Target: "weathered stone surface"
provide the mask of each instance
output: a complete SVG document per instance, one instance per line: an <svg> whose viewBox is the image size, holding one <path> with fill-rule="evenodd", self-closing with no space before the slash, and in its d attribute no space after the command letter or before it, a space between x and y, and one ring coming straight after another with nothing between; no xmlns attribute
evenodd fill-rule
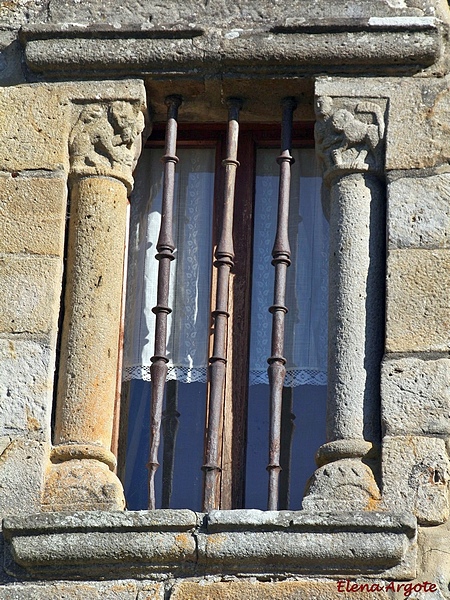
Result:
<svg viewBox="0 0 450 600"><path fill-rule="evenodd" d="M346 439L357 439L375 441L378 437L376 413L379 402L378 380L380 363L383 351L384 295L383 281L385 264L384 259L384 200L383 191L374 175L360 172L362 161L355 159L355 154L368 154L370 150L366 137L356 143L356 148L347 138L356 119L343 134L343 142L337 133L339 142L332 145L331 154L338 153L337 145L344 147L343 164L335 166L335 173L346 173L334 183L330 181L330 230L328 355L329 359L328 379L327 440ZM350 113L345 107L335 113L348 122ZM355 132L354 137L360 134L361 128L367 134L365 126L360 121L360 129ZM325 139L325 144L333 142L331 136ZM370 165L363 165L370 170L373 162L369 160ZM377 133L377 145L381 142Z"/></svg>
<svg viewBox="0 0 450 600"><path fill-rule="evenodd" d="M12 177L8 175L0 176L0 253L18 253L45 254L62 256L64 247L64 232L67 197L67 185L65 177Z"/></svg>
<svg viewBox="0 0 450 600"><path fill-rule="evenodd" d="M183 582L175 585L172 593L171 600L241 600L245 598L245 600L341 600L346 595L339 591L336 581L321 582L307 581L261 582L254 581L250 582L245 580L237 582L209 582L205 581L195 582ZM354 600L383 600L391 597L385 592L370 591L370 593L364 592L353 592L348 597ZM368 581L368 589L375 590L374 581Z"/></svg>
<svg viewBox="0 0 450 600"><path fill-rule="evenodd" d="M164 596L164 589L162 584L154 583L145 585L145 591L140 591L138 596L139 584L133 581L121 581L117 582L84 582L62 583L58 582L46 585L20 584L11 585L0 588L0 599L5 600L137 600L162 600Z"/></svg>
<svg viewBox="0 0 450 600"><path fill-rule="evenodd" d="M425 360L413 357L384 360L381 375L382 407L381 414L384 431L388 436L403 435L439 435L446 436L450 435L450 359L446 358L430 359Z"/></svg>
<svg viewBox="0 0 450 600"><path fill-rule="evenodd" d="M100 525L88 527L81 520L78 527L75 514L71 524L67 515L61 515L59 527L57 523L57 514L53 516L54 527L48 526L44 529L33 529L33 523L43 521L42 516L32 518L30 522L31 529L26 528L23 521L14 519L4 520L4 533L17 566L24 567L31 574L41 575L45 578L58 576L64 572L64 578L77 578L81 572L90 577L95 576L110 577L113 572L115 577L135 575L144 576L153 573L173 574L183 572L192 574L197 555L195 539L191 531L181 528L177 530L160 528L156 530L150 514L150 519L131 519L125 514L121 523L120 512L110 525L98 512ZM95 512L88 517L91 522L95 520Z"/></svg>
<svg viewBox="0 0 450 600"><path fill-rule="evenodd" d="M449 247L450 241L450 172L432 176L421 176L419 171L416 177L401 177L390 182L388 186L388 211L387 215L388 239L390 248L406 248L410 247L437 248Z"/></svg>
<svg viewBox="0 0 450 600"><path fill-rule="evenodd" d="M305 510L314 511L337 511L345 505L345 510L375 510L381 497L372 470L359 459L344 458L318 468L309 480L302 505Z"/></svg>
<svg viewBox="0 0 450 600"><path fill-rule="evenodd" d="M61 285L62 262L59 258L35 256L3 255L0 259L0 278L3 290L8 290L7 294L0 294L0 332L7 333L18 333L55 334L59 313L59 305Z"/></svg>
<svg viewBox="0 0 450 600"><path fill-rule="evenodd" d="M40 508L40 502L42 489L44 465L48 455L48 444L34 441L24 438L11 438L9 442L0 455L0 520L9 515L26 515L37 512Z"/></svg>
<svg viewBox="0 0 450 600"><path fill-rule="evenodd" d="M450 296L444 291L450 288L450 250L400 249L402 250L391 250L388 257L386 324L386 348L388 352L435 351L448 351L450 347Z"/></svg>
<svg viewBox="0 0 450 600"><path fill-rule="evenodd" d="M29 169L34 170L38 169L59 170L67 166L68 157L67 152L67 139L69 123L65 113L65 102L56 89L51 86L43 84L33 84L4 88L0 88L0 138L2 142L0 149L0 170L12 172Z"/></svg>
<svg viewBox="0 0 450 600"><path fill-rule="evenodd" d="M31 21L36 21L38 22L44 20L48 14L48 0L15 0L10 2L2 2L0 6L0 22L4 28L18 28L22 25Z"/></svg>
<svg viewBox="0 0 450 600"><path fill-rule="evenodd" d="M288 7L282 3L274 5L270 0L243 0L232 2L220 0L212 4L206 4L201 0L189 0L181 2L170 0L163 5L156 3L149 4L140 0L133 0L125 6L123 12L118 14L114 0L84 3L79 6L63 0L52 1L52 19L56 22L89 23L95 22L112 24L141 22L144 27L156 27L173 23L205 22L216 25L236 25L252 27L276 23L290 24L310 19L348 19L375 16L436 14L433 10L436 3L429 1L420 4L420 9L415 2L389 2L381 0L375 0L371 2L367 0L347 2L343 5L331 4L322 0L318 2L294 0Z"/></svg>
<svg viewBox="0 0 450 600"><path fill-rule="evenodd" d="M387 577L409 577L414 571L414 560L415 552L413 519L404 514L396 520L382 513L358 512L353 513L283 512L279 513L241 510L235 517L233 511L215 512L207 518L207 536L201 532L197 535L198 541L199 562L207 573L262 574L284 573L289 574L340 574L367 573L373 576L383 574Z"/></svg>
<svg viewBox="0 0 450 600"><path fill-rule="evenodd" d="M53 394L54 352L47 346L34 341L14 338L0 339L0 435L4 436L28 435L32 437L43 437L48 439L50 435L50 418Z"/></svg>
<svg viewBox="0 0 450 600"><path fill-rule="evenodd" d="M124 572L143 576L155 573L192 575L202 573L254 574L299 573L345 574L368 573L368 577L410 577L414 571L416 522L413 515L364 512L354 513L323 513L246 511L216 511L207 517L202 527L200 516L190 511L164 510L106 514L101 512L37 515L24 518L9 518L4 520L4 534L15 561L8 570L13 574L21 565L28 573L46 578L55 576L63 564L65 576L71 578L82 573L104 577L112 571L118 576Z"/></svg>
<svg viewBox="0 0 450 600"><path fill-rule="evenodd" d="M448 521L444 524L437 527L428 527L420 528L420 532L418 537L421 550L418 563L418 573L422 574L426 574L426 578L436 584L438 588L438 592L435 596L440 600L448 598L449 589L450 557L448 550L450 538L450 522ZM418 600L426 600L426 596L430 597L430 594L425 594Z"/></svg>
<svg viewBox="0 0 450 600"><path fill-rule="evenodd" d="M32 532L46 532L50 534L55 531L63 532L84 531L135 531L189 531L200 525L197 514L187 509L181 510L159 509L151 511L130 511L124 512L88 511L84 512L80 511L64 514L54 513L36 514L24 518L18 517L13 519L9 519L5 526L22 534Z"/></svg>
<svg viewBox="0 0 450 600"><path fill-rule="evenodd" d="M301 26L279 31L245 31L241 28L222 31L193 30L191 24L181 34L157 35L158 39L144 31L121 31L123 39L118 39L118 31L108 39L78 33L73 39L67 39L67 29L59 36L54 32L25 32L23 36L29 38L25 51L27 64L32 71L52 73L52 77L72 76L81 77L88 72L92 74L109 73L118 75L149 74L167 77L181 73L196 76L199 71L209 76L232 72L251 77L256 74L269 76L285 74L295 77L300 67L303 75L326 71L334 73L362 72L369 65L377 71L396 65L400 72L417 70L431 65L439 58L440 38L438 30L431 19L406 19L402 26L401 19L378 19L374 28L370 19L359 25L361 30L339 31L326 32L322 29L314 33Z"/></svg>
<svg viewBox="0 0 450 600"><path fill-rule="evenodd" d="M405 510L409 510L417 517L419 524L430 525L439 524L447 520L449 516L448 484L450 479L450 464L444 440L440 438L412 436L402 436L394 437L386 436L383 441L382 457L383 503L390 510L401 507Z"/></svg>
<svg viewBox="0 0 450 600"><path fill-rule="evenodd" d="M0 149L0 171L15 172L23 170L55 170L68 169L68 134L73 124L70 100L81 101L91 99L95 101L122 100L134 100L144 105L145 92L142 82L125 80L113 83L106 81L77 84L69 83L56 85L40 84L22 85L0 88L0 138L2 142Z"/></svg>
<svg viewBox="0 0 450 600"><path fill-rule="evenodd" d="M405 513L401 514L360 511L316 512L302 511L263 511L255 509L237 509L233 510L214 510L206 515L206 527L208 532L233 531L269 531L278 530L282 531L287 529L310 532L314 530L319 533L324 531L337 529L344 530L360 529L367 532L372 531L383 531L402 532L413 537L415 530L415 520L412 516Z"/></svg>
<svg viewBox="0 0 450 600"><path fill-rule="evenodd" d="M138 79L108 80L101 79L101 81L65 82L60 84L56 83L52 85L52 89L63 97L67 97L76 103L93 102L109 102L117 100L122 100L136 103L144 109L146 101L146 91L142 80Z"/></svg>
<svg viewBox="0 0 450 600"><path fill-rule="evenodd" d="M42 510L55 512L77 510L103 510L108 511L121 510L125 509L125 500L121 483L115 474L111 472L108 466L102 462L88 458L83 458L82 460L74 459L49 466L46 472L42 503ZM85 449L89 451L89 447Z"/></svg>
<svg viewBox="0 0 450 600"><path fill-rule="evenodd" d="M153 588L146 587L146 589L139 592L136 600L164 600L167 596L165 592L165 589L162 584L155 584Z"/></svg>

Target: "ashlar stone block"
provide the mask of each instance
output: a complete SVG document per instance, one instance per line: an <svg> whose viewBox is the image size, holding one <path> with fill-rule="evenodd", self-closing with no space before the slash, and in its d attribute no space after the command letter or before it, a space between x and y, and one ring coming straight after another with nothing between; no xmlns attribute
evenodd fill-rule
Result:
<svg viewBox="0 0 450 600"><path fill-rule="evenodd" d="M15 172L25 170L45 169L50 170L60 170L68 166L68 156L67 141L70 121L67 117L69 105L58 88L44 84L33 84L0 88L0 138L2 142L0 149L0 171Z"/></svg>
<svg viewBox="0 0 450 600"><path fill-rule="evenodd" d="M446 436L450 435L450 358L442 358L426 360L415 357L408 357L399 359L385 360L382 366L381 381L382 409L382 425L387 436L404 435L439 435Z"/></svg>
<svg viewBox="0 0 450 600"><path fill-rule="evenodd" d="M450 475L450 464L446 447L445 440L436 437L414 436L386 436L383 441L382 450L382 468L383 502L388 510L405 510L410 511L414 514L421 525L437 525L446 521L449 517L449 504L448 491Z"/></svg>
<svg viewBox="0 0 450 600"><path fill-rule="evenodd" d="M418 177L401 177L391 181L388 185L388 210L387 215L388 229L387 227L389 248L406 248L410 247L431 248L440 248L449 247L450 243L450 173L443 173L438 175Z"/></svg>
<svg viewBox="0 0 450 600"><path fill-rule="evenodd" d="M450 524L448 521L439 527L429 527L420 529L419 538L419 543L422 549L418 565L418 573L426 573L428 580L436 583L438 590L436 597L440 599L448 597L449 591L450 555L448 551L448 547L450 535ZM425 594L430 598L431 594ZM427 600L425 596L422 600Z"/></svg>
<svg viewBox="0 0 450 600"><path fill-rule="evenodd" d="M45 585L25 584L20 585L14 584L0 589L0 599L5 600L69 600L112 600L162 600L164 596L164 588L162 583L146 584L146 592L137 592L137 582L129 581L119 582L58 582Z"/></svg>
<svg viewBox="0 0 450 600"><path fill-rule="evenodd" d="M62 261L55 257L27 256L13 255L7 256L3 255L0 259L0 278L3 290L9 291L0 295L0 332L7 333L50 334L55 333L59 314L59 302L61 289Z"/></svg>
<svg viewBox="0 0 450 600"><path fill-rule="evenodd" d="M35 341L11 338L0 340L0 436L9 436L22 435L47 439L50 434L50 416L52 404L54 360L53 354L49 347Z"/></svg>
<svg viewBox="0 0 450 600"><path fill-rule="evenodd" d="M64 245L64 233L67 196L67 184L64 176L46 177L13 177L9 174L4 174L0 179L0 253L19 253L42 254L62 256Z"/></svg>
<svg viewBox="0 0 450 600"><path fill-rule="evenodd" d="M33 514L40 510L40 504L44 472L44 465L48 457L48 444L17 437L9 439L9 443L5 437L2 444L3 449L0 453L0 522L4 517L13 515L17 516ZM0 599L2 597L0 586Z"/></svg>
<svg viewBox="0 0 450 600"><path fill-rule="evenodd" d="M342 600L346 595L339 591L337 581L320 582L312 581L294 581L272 582L245 581L233 582L211 582L202 581L198 582L185 582L175 585L170 600L243 600L303 600ZM350 597L354 600L383 600L389 598L389 594L384 591L373 591L369 593L365 592L352 592ZM373 580L366 584L369 589L377 590L376 584Z"/></svg>
<svg viewBox="0 0 450 600"><path fill-rule="evenodd" d="M446 290L450 289L450 249L400 249L390 251L388 258L386 324L386 350L390 352L447 351L450 347L450 297Z"/></svg>

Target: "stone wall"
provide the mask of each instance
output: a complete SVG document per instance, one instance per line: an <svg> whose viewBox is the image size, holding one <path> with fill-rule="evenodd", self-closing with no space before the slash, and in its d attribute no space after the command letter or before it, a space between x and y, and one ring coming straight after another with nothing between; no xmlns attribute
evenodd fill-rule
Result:
<svg viewBox="0 0 450 600"><path fill-rule="evenodd" d="M449 12L446 2L426 0L352 0L348 2L172 2L95 2L16 0L0 3L0 517L4 521L1 543L0 598L49 600L53 598L163 600L262 598L286 599L391 598L450 598L449 522L450 340L449 270L450 86L447 43ZM330 396L329 442L319 451L319 467L302 511L283 514L248 511L204 515L187 512L121 513L123 502L109 446L112 412L114 372L98 396L89 395L99 387L86 364L93 349L117 361L116 328L93 316L87 336L71 312L113 304L120 311L119 261L107 266L102 257L121 248L125 219L116 204L125 205L147 101L153 118L162 121L165 95L176 92L192 97L185 119L217 121L226 113L220 98L233 93L253 99L243 121L271 121L273 98L296 95L301 119L312 120L316 105L319 147L329 183L328 200L344 207L353 199L350 226L357 222L370 233L366 265L359 260L367 242L351 229L347 241L362 250L352 264L359 286L374 290L376 307L353 298L359 288L353 279L344 287L345 264L337 284L337 312L350 309L356 332L364 319L361 335L336 325L331 350L335 391ZM101 203L104 211L92 225L91 237L82 229L80 209ZM86 264L93 256L103 281L104 297L86 275ZM360 123L347 130L338 124L336 112ZM361 222L365 199L386 217L380 212ZM103 133L89 133L89 120L104 119ZM357 375L345 394L340 386L352 368ZM372 397L359 389L366 374L372 378ZM367 321L380 322L373 337ZM340 141L327 146L330 130ZM334 108L327 114L323 100L329 98ZM114 109L127 115L119 125ZM341 356L336 338L349 353ZM103 150L94 149L103 134ZM378 418L381 428L367 425Z"/></svg>

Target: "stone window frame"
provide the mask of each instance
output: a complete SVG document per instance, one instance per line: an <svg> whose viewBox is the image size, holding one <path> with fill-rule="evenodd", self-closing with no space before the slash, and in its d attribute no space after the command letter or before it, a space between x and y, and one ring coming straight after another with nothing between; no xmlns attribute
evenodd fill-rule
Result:
<svg viewBox="0 0 450 600"><path fill-rule="evenodd" d="M43 508L51 512L30 517L5 519L4 528L7 550L7 571L30 577L56 577L55 565L63 566L69 577L105 575L127 561L127 573L193 573L228 573L251 574L255 570L285 576L292 574L321 573L332 576L363 572L375 577L412 578L415 571L416 521L408 504L406 513L394 515L391 504L383 506L364 463L359 459L372 451L350 431L322 448L318 461L348 468L356 461L368 478L362 486L357 481L351 487L358 490L356 505L368 498L385 511L354 510L350 515L342 512L339 496L326 494L319 474L329 475L329 464L319 467L317 480L310 496L310 507L298 513L246 511L223 511L206 515L176 511L137 514L114 512L121 504L120 493L109 469L113 464L109 450L90 444L69 444L70 448L55 448L47 477ZM440 51L439 30L433 18L376 18L357 25L356 33L362 32L361 43L343 59L339 56L323 56L324 36L337 33L295 26L293 30L276 32L279 41L291 50L278 76L304 69L305 74L313 73L328 60L346 75L366 71L367 62L375 64L374 73L396 64L397 73L406 74L435 63ZM75 28L61 36L58 28L45 26L21 30L27 66L50 77L76 77L83 74L72 69L79 62L80 38L85 42L83 75L89 72L104 76L159 71L158 56L166 41L152 38L133 40L133 32L124 30L115 40L103 35L86 37L83 30ZM140 130L136 120L143 104L143 89L137 90L134 83L116 82L102 84L102 92L83 98L81 103L100 103L109 122L113 102L120 102L113 135L119 136L120 155L111 161L111 168L101 169L96 165L84 172L72 160L70 180L72 197L105 196L105 186L109 186L107 197L126 198L135 143L126 132L128 111L129 129ZM345 132L345 117L358 119L360 101L374 103L386 109L390 93L359 90L356 94L351 80L335 87L325 79L316 81L316 96L337 99L337 109L349 113L340 115L340 134ZM355 175L364 175L378 165L376 153L371 168L361 167L364 159L358 149L351 162L349 152L338 168L345 172L343 179L350 184ZM251 72L253 47L246 48L245 41L239 52L242 59L240 73ZM59 512L70 506L77 508L101 508L104 512L75 512L69 515ZM351 136L337 150L330 160L337 165L337 155L351 149ZM336 546L337 556L330 556L330 534L335 540L340 531L343 541ZM319 118L336 130L332 115L321 108ZM71 100L75 122L80 119L81 111L75 94ZM223 64L232 69L233 57L227 62L228 42L222 44ZM173 56L168 50L169 62L163 66L169 76L175 69ZM178 59L183 52L185 36L177 34ZM367 156L376 148L367 130L363 137L370 147ZM82 494L76 485L82 475L88 483ZM164 542L167 551L156 550L151 540ZM346 192L333 185L331 195ZM186 54L188 69L197 68ZM261 74L274 69L265 62ZM89 532L89 549L82 544ZM269 41L266 52L276 54ZM91 545L94 539L99 541L95 551ZM324 159L330 161L325 143ZM338 481L337 489L348 497ZM240 550L236 565L236 549L244 544ZM345 561L351 553L352 567ZM339 429L339 419L330 426ZM182 548L185 540L192 551ZM125 116L120 123L120 106ZM60 51L70 45L72 52ZM66 544L69 535L75 544ZM130 53L139 59L130 61ZM365 127L375 124L361 121ZM119 553L117 547L128 548Z"/></svg>
<svg viewBox="0 0 450 600"><path fill-rule="evenodd" d="M63 439L53 447L44 489L42 514L29 517L5 519L4 530L7 547L7 570L16 576L54 579L63 565L67 577L104 577L113 567L115 575L181 577L214 574L273 576L289 577L314 573L328 576L364 574L369 577L410 578L414 576L416 545L416 520L410 513L385 512L373 474L366 461L375 457L373 444L364 441L362 428L360 437L339 438L323 446L319 452L319 465L302 511L220 510L205 514L184 510L167 510L124 512L121 484L113 473L114 459L109 451L110 432L102 446L85 438L77 443ZM120 198L123 234L107 235L108 255L115 271L107 279L121 278L126 204L137 137L143 129L143 121L139 116L145 95L142 88L131 83L132 97L95 100L92 120L92 97L74 101L73 129L69 139L72 169L69 178L72 202L69 238L68 274L92 272L93 256L92 247L81 234L88 224L90 235L95 226L96 244L105 244L102 232L112 233L112 222L118 223L116 207ZM333 99L333 111L324 113L322 101L317 102L319 123L323 124L323 140L332 139L332 145L324 144L319 132L318 139L324 162L333 173L327 180L331 182L336 175L344 184L328 188L345 206L346 181L362 183L366 177L378 179L376 167L384 131L377 118L387 110L385 102L381 112L365 98L364 115L373 114L362 125L359 138L348 143L346 134L331 120L334 116L358 119L361 98ZM81 411L81 424L68 418L85 397L68 393L68 385L64 379L60 382L59 415L62 431L91 432L92 409ZM97 157L76 151L88 137L90 147L98 143L103 153L107 144L92 123L102 119L111 139L116 139L126 159L110 168L95 163ZM75 324L71 314L63 341L68 349L64 364L78 356L77 335L81 341L81 354L90 359L92 346L87 350L83 333L86 325ZM98 277L80 298L90 306L99 299ZM112 415L116 381L114 376L104 397ZM76 307L75 291L69 283L66 293L66 303ZM105 337L99 336L93 341L104 346L95 352L108 354L112 343L105 345ZM116 314L120 316L122 293L120 285L115 291ZM111 322L109 343L118 337L118 322ZM112 292L109 288L102 301L110 306ZM377 197L377 184L363 187ZM98 409L97 419L104 418L105 404ZM342 502L354 510L350 513L341 511ZM358 195L360 202L371 201L363 193ZM70 345L71 335L75 336L75 352ZM372 146L366 151L367 140L372 135ZM77 265L77 260L89 264L89 268ZM127 134L130 130L135 133L131 143ZM361 218L368 218L368 211L360 211ZM109 115L112 106L117 109L117 115ZM369 512L365 509L371 504L375 510ZM97 245L94 254L102 255ZM117 353L111 363L117 365ZM81 245L81 258L76 252ZM86 372L92 380L92 370Z"/></svg>

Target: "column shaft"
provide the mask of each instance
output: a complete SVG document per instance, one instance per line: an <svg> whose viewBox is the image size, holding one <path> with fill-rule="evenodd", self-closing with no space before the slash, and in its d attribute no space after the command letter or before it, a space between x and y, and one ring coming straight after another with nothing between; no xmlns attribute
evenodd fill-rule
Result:
<svg viewBox="0 0 450 600"><path fill-rule="evenodd" d="M385 214L384 192L376 177L361 172L341 177L332 185L330 193L330 281L329 304L329 343L327 441L357 439L378 443L380 436L379 419L380 390L379 375L384 340Z"/></svg>
<svg viewBox="0 0 450 600"><path fill-rule="evenodd" d="M106 177L90 177L77 180L72 186L67 265L67 281L62 339L61 362L62 368L59 375L55 429L55 444L84 444L101 447L104 452L109 452L112 430L119 337L127 198L127 190L122 182Z"/></svg>

